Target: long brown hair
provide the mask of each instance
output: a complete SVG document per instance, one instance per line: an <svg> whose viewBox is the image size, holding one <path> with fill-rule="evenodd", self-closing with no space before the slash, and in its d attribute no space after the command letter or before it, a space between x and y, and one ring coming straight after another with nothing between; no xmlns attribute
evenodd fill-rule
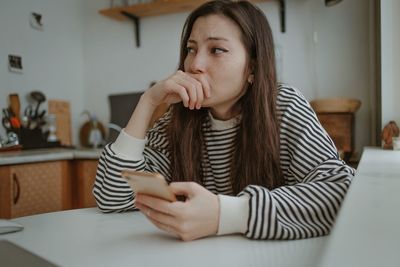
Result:
<svg viewBox="0 0 400 267"><path fill-rule="evenodd" d="M235 2L221 0L223 1L212 1L204 4L192 12L187 19L183 28L181 40L179 69L184 71L184 61L187 55L186 46L194 24L197 18L213 14L222 15L232 20L240 28L242 35L242 40L248 54L249 68L254 76L254 82L248 85L246 92L239 101L242 116L238 132L236 136L236 144L231 165L231 179L233 192L236 194L250 184L263 186L269 189L277 188L285 183L281 173L279 153L279 128L277 119L276 108L277 83L272 32L265 16L261 10L246 1ZM202 162L202 157L204 146L204 141L202 131L202 125L208 113L207 109L203 108L199 110L189 110L179 103L173 105L169 133L171 153L171 176L173 181L194 181L202 184L203 179Z"/></svg>

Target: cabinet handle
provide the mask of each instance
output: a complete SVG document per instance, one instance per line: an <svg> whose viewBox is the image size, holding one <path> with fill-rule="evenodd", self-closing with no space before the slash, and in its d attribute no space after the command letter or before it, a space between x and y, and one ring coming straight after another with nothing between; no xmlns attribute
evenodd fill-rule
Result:
<svg viewBox="0 0 400 267"><path fill-rule="evenodd" d="M20 186L18 178L16 174L14 172L13 174L13 178L14 188L13 193L14 191L13 201L14 205L17 204L18 201L20 196Z"/></svg>

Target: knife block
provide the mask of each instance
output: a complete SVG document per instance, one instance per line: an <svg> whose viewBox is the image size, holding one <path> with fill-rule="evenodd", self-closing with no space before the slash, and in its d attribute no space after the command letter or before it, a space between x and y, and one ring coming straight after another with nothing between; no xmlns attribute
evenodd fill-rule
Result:
<svg viewBox="0 0 400 267"><path fill-rule="evenodd" d="M60 142L47 142L47 134L42 133L42 130L39 128L32 129L24 128L20 128L20 130L18 134L20 143L23 147L24 151L26 149L45 148L56 147L60 147Z"/></svg>

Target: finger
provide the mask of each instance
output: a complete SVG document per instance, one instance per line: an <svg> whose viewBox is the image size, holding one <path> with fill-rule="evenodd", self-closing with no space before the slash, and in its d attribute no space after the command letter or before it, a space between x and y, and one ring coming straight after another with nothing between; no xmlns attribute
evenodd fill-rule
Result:
<svg viewBox="0 0 400 267"><path fill-rule="evenodd" d="M197 100L196 105L195 103L195 108L199 110L201 108L203 100L204 100L204 94L203 90L201 86L196 86Z"/></svg>
<svg viewBox="0 0 400 267"><path fill-rule="evenodd" d="M138 208L140 212L144 214L146 217L150 217L151 212L151 208L148 207L144 205L137 203L136 202L136 207Z"/></svg>
<svg viewBox="0 0 400 267"><path fill-rule="evenodd" d="M191 76L190 74L185 73L184 78L189 82L195 85L196 92L197 98L197 102L196 100L195 107L196 109L200 109L204 100L205 92L204 90L202 81L196 78L197 77L203 77L199 75L195 75ZM205 79L203 78L202 78L203 80Z"/></svg>
<svg viewBox="0 0 400 267"><path fill-rule="evenodd" d="M189 100L190 98L186 89L186 88L181 85L172 77L171 78L165 82L166 92L168 94L174 94L178 95L181 99L185 107L188 107L189 105Z"/></svg>
<svg viewBox="0 0 400 267"><path fill-rule="evenodd" d="M197 185L196 183L192 182L174 182L169 185L172 191L175 195L183 195L189 198L192 198L195 193L195 189Z"/></svg>
<svg viewBox="0 0 400 267"><path fill-rule="evenodd" d="M211 88L205 76L204 75L194 74L188 74L200 82L202 86L203 92L203 93L207 99L208 98L211 97Z"/></svg>
<svg viewBox="0 0 400 267"><path fill-rule="evenodd" d="M194 109L197 101L197 91L196 86L197 86L192 80L188 80L185 76L186 75L181 75L176 77L175 77L177 84L181 85L182 86L186 89L187 93L189 96L189 107L190 109Z"/></svg>
<svg viewBox="0 0 400 267"><path fill-rule="evenodd" d="M179 96L180 96L185 107L189 107L190 96L188 94L186 88L180 85L177 85L177 92Z"/></svg>
<svg viewBox="0 0 400 267"><path fill-rule="evenodd" d="M138 204L137 206L143 214L147 217L157 221L161 223L175 226L177 225L177 221L174 217L174 216L167 214L163 212L160 212L151 208L147 206L142 204Z"/></svg>
<svg viewBox="0 0 400 267"><path fill-rule="evenodd" d="M210 91L210 86L209 86L207 81L204 76L204 75L193 74L189 73L182 73L184 72L180 73L180 76L186 80L190 83L194 85L196 90L197 96L196 106L194 106L198 109L200 108L205 97L208 97L204 94L207 92L208 94Z"/></svg>
<svg viewBox="0 0 400 267"><path fill-rule="evenodd" d="M168 215L174 216L174 210L171 209L169 203L170 205L170 202L162 199L143 194L137 194L135 202L138 208L140 209L139 205L140 206L146 206L146 207L156 211L161 212Z"/></svg>

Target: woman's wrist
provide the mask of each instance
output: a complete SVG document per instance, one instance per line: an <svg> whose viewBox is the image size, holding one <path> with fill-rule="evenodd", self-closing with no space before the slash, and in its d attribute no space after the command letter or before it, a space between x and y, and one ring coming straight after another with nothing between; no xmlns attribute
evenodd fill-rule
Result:
<svg viewBox="0 0 400 267"><path fill-rule="evenodd" d="M153 109L153 113L159 104L155 103L152 100L151 93L152 95L151 89L148 89L141 95L139 103L140 102L141 102L146 106Z"/></svg>
<svg viewBox="0 0 400 267"><path fill-rule="evenodd" d="M153 103L148 99L150 99L145 92L141 97L128 123L125 128L125 132L130 135L136 138L140 139L144 139L152 116L156 108Z"/></svg>

